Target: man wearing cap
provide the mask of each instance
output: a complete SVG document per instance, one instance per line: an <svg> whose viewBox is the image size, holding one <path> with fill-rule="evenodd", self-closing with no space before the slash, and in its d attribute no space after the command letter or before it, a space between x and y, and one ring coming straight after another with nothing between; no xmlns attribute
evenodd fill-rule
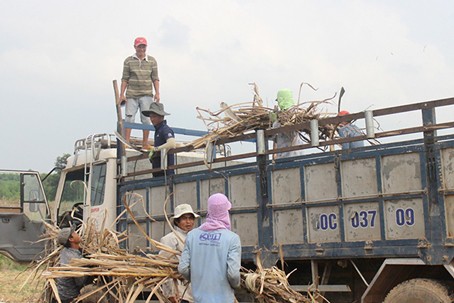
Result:
<svg viewBox="0 0 454 303"><path fill-rule="evenodd" d="M195 218L200 217L193 210L190 204L180 204L175 209L175 213L173 217L174 230L161 238L160 242L177 251L182 252L184 248L184 245L188 232L192 230L194 227ZM173 281L169 281L163 285L163 293L172 303L183 302L181 303L193 302L192 291L190 285L187 287L178 279L176 288ZM160 255L168 257L173 256L168 252L160 251Z"/></svg>
<svg viewBox="0 0 454 303"><path fill-rule="evenodd" d="M134 42L135 53L124 60L120 97L120 102L126 102L125 117L125 122L134 123L136 114L139 108L142 111L149 108L150 104L154 101L159 102L160 100L159 80L157 62L155 58L146 54L147 40L143 37L137 37ZM143 130L143 136L142 147L148 150L150 146L148 143L149 130ZM128 142L130 140L131 132L131 128L125 128L125 137ZM142 123L148 125L151 123L144 115L140 114Z"/></svg>
<svg viewBox="0 0 454 303"><path fill-rule="evenodd" d="M154 147L150 150L149 155L150 160L152 163L153 169L161 167L161 150L165 149L166 151L176 147L176 143L173 130L167 125L167 121L163 117L170 114L164 111L164 104L156 102L152 102L148 110L142 110L142 114L149 117L151 122L155 128L154 137ZM166 175L174 175L174 169L168 169L156 172L152 172L154 177L158 177ZM174 165L174 154L167 154L167 165L169 166Z"/></svg>
<svg viewBox="0 0 454 303"><path fill-rule="evenodd" d="M202 224L199 228L194 229L188 233L184 249L180 259L178 270L183 276L191 282L194 300L197 303L204 303L215 302L231 303L235 302L234 289L240 287L241 243L239 236L231 230L229 211L231 207L231 203L225 195L217 192L208 198L207 215L206 222Z"/></svg>
<svg viewBox="0 0 454 303"><path fill-rule="evenodd" d="M279 118L280 114L288 110L295 105L295 100L294 102L292 91L288 89L282 89L278 91L276 100L278 104L279 110L275 119L272 126L274 128L278 128L282 126L278 118ZM300 145L304 144L298 131L290 131L283 133L277 133L274 138L274 148L282 148ZM295 150L293 151L283 152L275 154L274 159L299 156L304 154L303 150Z"/></svg>
<svg viewBox="0 0 454 303"><path fill-rule="evenodd" d="M350 122L352 121L344 121L340 123L339 122L339 126L337 130L341 138L348 138L353 137L362 136L363 134L359 128L355 125ZM362 147L364 146L364 142L362 141L353 141L355 142L350 142L342 143L342 149L346 149ZM345 110L343 110L338 113L338 116L343 116L348 115L351 113Z"/></svg>
<svg viewBox="0 0 454 303"><path fill-rule="evenodd" d="M76 233L74 227L69 227L60 229L57 239L58 243L64 246L64 247L60 253L60 265L65 265L69 264L72 259L77 258L75 259L82 258L82 254L80 250L80 244L81 238L77 232ZM65 278L57 278L57 287L58 293L62 303L69 303L80 294L80 291L85 284L86 280L85 277L67 277Z"/></svg>

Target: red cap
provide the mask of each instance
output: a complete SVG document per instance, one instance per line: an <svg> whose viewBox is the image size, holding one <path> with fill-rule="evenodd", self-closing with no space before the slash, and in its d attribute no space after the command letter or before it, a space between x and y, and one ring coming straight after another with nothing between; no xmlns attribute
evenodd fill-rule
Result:
<svg viewBox="0 0 454 303"><path fill-rule="evenodd" d="M146 38L142 37L137 37L134 42L134 45L135 47L139 45L147 45L147 41Z"/></svg>
<svg viewBox="0 0 454 303"><path fill-rule="evenodd" d="M343 110L339 112L338 115L339 116L343 116L348 115L351 113L345 110Z"/></svg>

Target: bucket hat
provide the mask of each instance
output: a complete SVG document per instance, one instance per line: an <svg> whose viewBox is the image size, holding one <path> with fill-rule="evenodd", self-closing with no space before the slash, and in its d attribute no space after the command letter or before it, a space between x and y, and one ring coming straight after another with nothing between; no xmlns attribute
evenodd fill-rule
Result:
<svg viewBox="0 0 454 303"><path fill-rule="evenodd" d="M62 245L65 245L73 232L75 231L75 226L71 226L73 227L66 227L61 229L58 234L57 238L57 242Z"/></svg>
<svg viewBox="0 0 454 303"><path fill-rule="evenodd" d="M175 207L175 213L172 219L176 219L180 217L185 214L192 214L196 218L200 216L193 212L191 205L187 204L181 204Z"/></svg>
<svg viewBox="0 0 454 303"><path fill-rule="evenodd" d="M164 111L164 105L161 103L160 103L155 102L151 103L150 107L148 110L144 110L143 109L142 114L149 117L151 113L154 113L161 116L170 115L170 114Z"/></svg>

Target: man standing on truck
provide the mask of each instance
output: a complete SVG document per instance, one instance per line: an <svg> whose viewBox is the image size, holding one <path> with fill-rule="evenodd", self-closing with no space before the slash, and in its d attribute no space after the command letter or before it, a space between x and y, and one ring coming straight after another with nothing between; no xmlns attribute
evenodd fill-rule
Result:
<svg viewBox="0 0 454 303"><path fill-rule="evenodd" d="M77 232L76 232L74 227L67 227L61 229L57 237L57 242L65 247L60 251L60 265L65 265L69 264L72 259L77 258L75 259L82 258L82 254L80 250L80 244L81 238ZM82 288L85 285L86 279L85 277L67 277L65 278L57 278L57 287L58 293L62 303L69 303L79 295Z"/></svg>
<svg viewBox="0 0 454 303"><path fill-rule="evenodd" d="M167 125L167 121L163 117L170 114L164 111L164 104L156 102L152 102L148 110L143 110L142 114L149 117L151 122L155 128L154 137L154 147L150 150L149 155L150 160L154 169L161 167L161 150L168 150L176 147L176 143L174 133L172 129ZM166 175L164 174L171 175L175 174L173 169L166 169L168 170L163 170L153 173L153 177L158 177ZM174 165L174 154L167 154L167 165L169 166Z"/></svg>
<svg viewBox="0 0 454 303"><path fill-rule="evenodd" d="M196 303L213 302L233 303L235 301L234 292L234 288L240 287L241 243L239 236L235 233L231 231L229 212L231 207L231 203L225 195L217 192L208 198L207 215L206 222L199 227L188 233L184 249L180 259L178 270L182 275L192 283L193 296Z"/></svg>
<svg viewBox="0 0 454 303"><path fill-rule="evenodd" d="M160 241L162 243L177 251L182 252L184 248L184 245L188 232L194 228L195 218L200 217L193 210L190 204L181 204L176 207L174 216L172 217L175 230L162 237ZM177 280L176 288L173 281L167 281L163 286L163 294L173 303L179 303L177 302L186 303L193 302L192 291L190 285L187 287L179 280ZM165 251L160 251L160 255L167 257L171 257L171 254Z"/></svg>
<svg viewBox="0 0 454 303"><path fill-rule="evenodd" d="M121 86L120 101L122 103L126 102L125 117L125 122L134 123L136 113L140 107L140 112L149 108L151 103L160 101L159 79L157 62L155 58L146 54L147 44L147 40L143 37L137 37L134 42L135 53L124 60L123 71ZM150 147L148 143L149 130L143 130L143 135L142 148L148 150ZM129 142L131 134L131 128L125 128L125 139ZM150 125L150 121L142 114L140 114L142 123L146 125Z"/></svg>

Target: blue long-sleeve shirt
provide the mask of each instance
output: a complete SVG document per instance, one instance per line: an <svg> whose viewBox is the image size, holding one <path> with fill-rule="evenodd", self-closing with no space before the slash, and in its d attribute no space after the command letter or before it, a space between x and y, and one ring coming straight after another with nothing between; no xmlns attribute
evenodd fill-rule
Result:
<svg viewBox="0 0 454 303"><path fill-rule="evenodd" d="M235 233L227 229L220 229L212 231L205 231L198 228L188 233L184 249L181 256L178 268L179 272L187 279L191 281L193 294L194 299L196 303L234 303L234 288L239 287L240 283L241 249L241 244L239 236Z"/></svg>
<svg viewBox="0 0 454 303"><path fill-rule="evenodd" d="M356 125L352 124L348 124L346 125L338 128L338 132L340 137L345 138L353 137L362 136L363 134L359 128ZM346 150L346 149L362 147L364 146L364 142L362 141L353 141L355 142L350 142L342 143L342 149Z"/></svg>

